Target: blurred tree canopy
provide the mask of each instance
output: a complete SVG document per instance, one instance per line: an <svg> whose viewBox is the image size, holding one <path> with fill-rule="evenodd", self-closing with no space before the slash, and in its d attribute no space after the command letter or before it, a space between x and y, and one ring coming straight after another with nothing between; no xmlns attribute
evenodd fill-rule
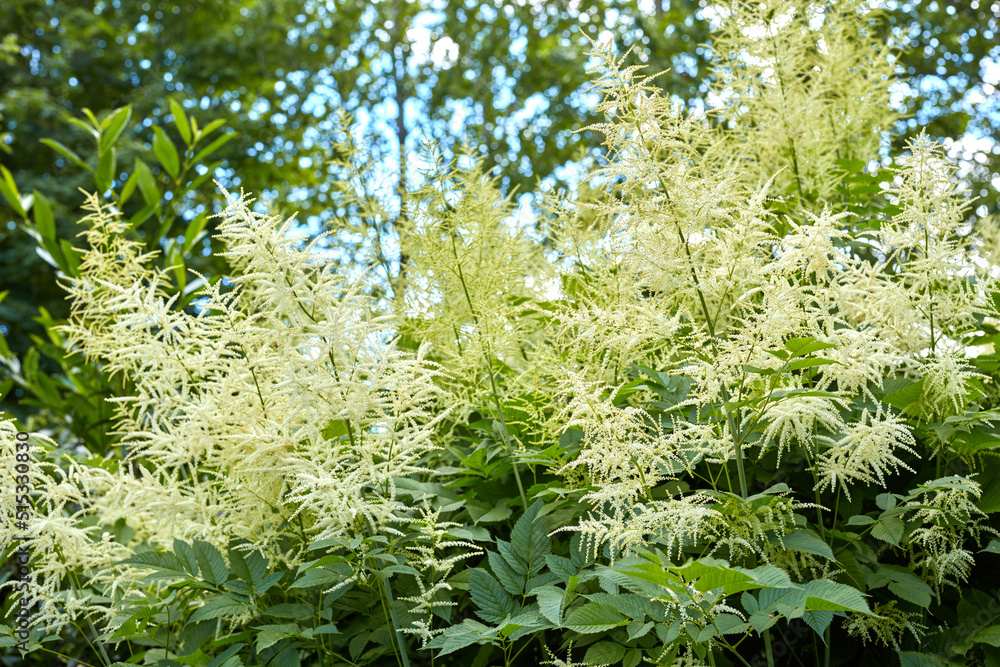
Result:
<svg viewBox="0 0 1000 667"><path fill-rule="evenodd" d="M596 138L574 130L592 122L586 68L589 40L614 39L621 54L630 48L650 72L671 69L657 80L666 91L696 108L704 106L712 13L706 0L250 0L6 0L0 8L0 156L22 193L38 189L52 201L60 237L71 238L87 173L39 142L51 137L83 156L89 137L65 118L133 104L132 121L123 136L118 178L152 142L154 125L167 126L172 98L203 125L220 118L236 135L222 148L213 174L222 184L268 192L286 212L295 210L316 229L351 213L330 182L337 176L338 112L349 111L364 130L362 139L373 142L405 173L388 180L395 187L409 187L418 177L415 155L424 139L434 139L450 151L467 141L508 190L531 191L541 178L559 186L570 180L563 168L586 151L597 154ZM978 215L997 208L1000 45L1000 1L887 0L885 29L902 52L897 64L906 79L895 99L909 115L901 142L924 127L934 136L953 139L975 195ZM24 353L41 305L58 318L67 314L53 269L35 252L35 241L14 223L10 208L0 206L0 289L11 293L0 305L0 319L13 352ZM171 203L188 217L211 208L211 187ZM190 267L213 272L204 261L195 247Z"/></svg>

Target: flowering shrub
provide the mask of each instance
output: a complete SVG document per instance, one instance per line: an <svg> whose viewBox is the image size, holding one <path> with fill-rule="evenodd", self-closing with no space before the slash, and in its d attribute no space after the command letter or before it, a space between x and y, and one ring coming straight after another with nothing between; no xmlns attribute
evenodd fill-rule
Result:
<svg viewBox="0 0 1000 667"><path fill-rule="evenodd" d="M510 224L512 204L480 170L431 159L424 187L406 198L398 221L404 273L393 276L375 221L369 269L354 279L322 250L322 240L294 238L292 221L260 212L247 197L228 194L216 232L230 268L225 280L202 275L189 287L181 253L160 257L138 242L117 197L87 196L83 251L65 274L73 317L52 329L53 339L118 385L113 446L105 452L33 435L30 595L38 602L30 636L10 631L4 641L29 655L59 655L64 641L102 662L163 665L488 664L776 664L790 650L826 665L854 661L863 644L910 665L996 659L997 607L973 569L999 551L995 408L997 268L953 168L938 146L921 136L893 159L885 154L891 57L874 39L877 15L861 2L777 1L719 6L713 110L697 115L658 95L653 80L602 45L593 50L607 155L584 198L542 202L532 231ZM21 500L4 486L2 544L15 544ZM352 192L349 178L340 184L362 214L381 217L390 207ZM16 468L15 424L3 421L4 465ZM995 610L974 624L958 622L954 612L973 605ZM358 175L368 161L345 143L346 166Z"/></svg>

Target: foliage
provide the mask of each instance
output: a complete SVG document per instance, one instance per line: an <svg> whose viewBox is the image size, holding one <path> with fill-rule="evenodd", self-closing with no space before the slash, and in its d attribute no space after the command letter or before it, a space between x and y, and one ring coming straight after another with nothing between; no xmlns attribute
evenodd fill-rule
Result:
<svg viewBox="0 0 1000 667"><path fill-rule="evenodd" d="M293 236L293 222L226 191L214 239L230 267L225 280L205 280L176 251L206 227L139 235L142 220L167 215L140 164L120 183L106 167L130 108L87 121L95 141L97 193L88 195L79 251L52 229L43 197L28 201L6 177L3 193L47 252L58 251L72 310L68 323L50 323L52 356L110 388L114 430L61 442L33 433L30 457L14 447L16 420L1 421L4 471L31 464L3 490L3 545L25 530L33 534L30 578L38 604L26 661L85 655L89 664L254 665L578 664L773 664L790 650L824 665L859 662L862 650L904 664L973 664L997 658L995 582L988 566L1000 547L996 445L996 252L967 219L969 202L940 146L921 134L883 166L881 131L895 120L886 103L891 71L877 14L860 2L777 1L764 7L732 2L722 18L712 65L724 104L707 115L689 114L605 43L592 48L607 162L594 171L588 198L542 202L534 230L512 222L513 202L475 160L448 162L429 152L426 185L404 201L401 243L407 261L400 277L375 249L363 274L350 276L317 240ZM195 125L176 125L185 149L154 129L153 155L179 190L201 186L183 175L199 161ZM364 231L378 239L378 217L389 205L351 194L372 217ZM342 165L361 175L368 156L344 141ZM32 488L30 512L10 489ZM133 213L125 204L138 190L146 205ZM20 598L8 593L3 604L8 616ZM5 625L4 646L18 643Z"/></svg>

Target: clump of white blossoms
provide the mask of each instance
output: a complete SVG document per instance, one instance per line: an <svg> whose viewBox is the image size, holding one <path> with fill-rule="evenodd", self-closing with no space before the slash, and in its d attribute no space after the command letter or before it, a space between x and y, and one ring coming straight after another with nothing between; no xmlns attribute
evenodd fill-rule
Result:
<svg viewBox="0 0 1000 667"><path fill-rule="evenodd" d="M426 347L414 353L396 348L385 318L376 316L369 297L332 270L316 248L317 238L304 247L288 234L293 222L253 212L250 200L227 196L218 231L234 270L228 280L208 284L193 308L178 308L166 271L153 268L136 243L126 239L118 212L89 196L81 277L66 286L73 301L72 319L64 329L69 341L111 374L124 374L135 382L135 394L118 402L119 429L128 455L121 466L71 466L71 474L42 492L51 509L34 529L59 544L39 551L38 576L58 584L68 566L115 586L129 586L131 568L112 569L110 564L131 554L130 545L170 546L173 539L203 539L223 549L232 539L244 540L278 560L295 563L306 542L283 554L277 539L292 532L310 540L377 532L409 515L410 509L396 498L395 479L426 470L423 458L437 447L433 440L436 424L448 414L444 393L435 381L442 372L424 358ZM100 540L100 527L81 527L87 516L109 526L121 518L135 532L127 546ZM60 507L79 507L74 515L63 515Z"/></svg>
<svg viewBox="0 0 1000 667"><path fill-rule="evenodd" d="M800 449L819 493L866 485L887 486L892 475L915 469L906 461L925 456L898 406L884 405L876 395L886 377L918 380L920 393L911 406L938 420L964 411L981 393L956 341L980 318L999 315L990 299L996 280L985 263L973 261L978 240L962 230L968 199L940 148L923 136L909 143L875 208L886 207L877 224L850 209L838 187L843 159L864 165L879 157L881 134L896 118L886 102L894 70L876 36L877 11L861 0L834 3L776 0L762 3L723 3L717 6L719 26L713 46L717 108L695 115L660 95L652 81L606 45L595 45L596 89L606 121L590 127L605 134L607 163L595 172L597 196L582 204L597 222L576 213L577 236L604 254L608 273L586 271L594 260L576 266L582 285L553 315L555 336L575 358L593 361L552 375L562 418L585 434L581 451L563 471L584 471L593 512L576 527L592 538L630 550L657 536L716 537L741 553L773 552L763 535L720 525L710 507L681 498L663 500L648 491L661 482L693 472L692 464L736 464L738 479L701 475L714 489L719 483L745 498L745 450L758 446L760 456ZM662 370L691 383L667 421L647 413L632 401L613 403L609 396L625 382L629 364ZM618 314L631 305L636 321L617 326ZM658 324L662 336L652 336L648 324ZM594 317L611 325L598 332Z"/></svg>

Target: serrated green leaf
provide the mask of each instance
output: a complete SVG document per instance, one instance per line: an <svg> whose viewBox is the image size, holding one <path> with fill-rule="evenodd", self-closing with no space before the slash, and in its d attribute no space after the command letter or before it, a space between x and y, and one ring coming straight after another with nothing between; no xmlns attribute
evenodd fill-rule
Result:
<svg viewBox="0 0 1000 667"><path fill-rule="evenodd" d="M900 659L900 667L947 667L947 663L939 657L935 655L915 652L897 652Z"/></svg>
<svg viewBox="0 0 1000 667"><path fill-rule="evenodd" d="M896 565L880 565L877 571L878 574L887 578L892 582L888 586L889 590L902 599L926 608L931 604L933 592L931 587L907 568Z"/></svg>
<svg viewBox="0 0 1000 667"><path fill-rule="evenodd" d="M259 582L254 585L254 593L257 595L262 595L279 582L284 576L282 572L275 572L265 576L260 582Z"/></svg>
<svg viewBox="0 0 1000 667"><path fill-rule="evenodd" d="M317 567L306 571L298 577L289 588L313 588L317 587L330 588L344 581L345 579L344 575L330 570L324 567Z"/></svg>
<svg viewBox="0 0 1000 667"><path fill-rule="evenodd" d="M556 625L561 625L562 619L562 609L565 598L565 590L553 586L541 586L531 591L531 594L536 596L537 601L541 615Z"/></svg>
<svg viewBox="0 0 1000 667"><path fill-rule="evenodd" d="M203 578L210 584L217 585L224 583L228 578L230 572L220 551L210 543L200 540L194 540L193 547L197 560L200 566Z"/></svg>
<svg viewBox="0 0 1000 667"><path fill-rule="evenodd" d="M302 628L295 624L276 624L274 625L268 625L257 628L256 650L259 652L275 644L283 639L302 635Z"/></svg>
<svg viewBox="0 0 1000 667"><path fill-rule="evenodd" d="M461 624L447 628L442 635L437 636L427 644L425 648L432 649L441 649L438 658L479 642L489 642L500 637L492 629L472 619L465 619Z"/></svg>
<svg viewBox="0 0 1000 667"><path fill-rule="evenodd" d="M540 572L545 565L545 557L551 553L551 541L548 535L549 530L546 517L539 514L544 504L539 500L526 510L513 527L511 534L511 546L527 565L527 577L529 578Z"/></svg>
<svg viewBox="0 0 1000 667"><path fill-rule="evenodd" d="M861 172L866 165L865 161L843 158L839 158L835 160L835 164L847 173L854 173Z"/></svg>
<svg viewBox="0 0 1000 667"><path fill-rule="evenodd" d="M129 564L138 568L155 570L157 574L152 578L188 578L189 574L180 559L172 553L161 553L154 551L146 551L136 553L120 562L120 564Z"/></svg>
<svg viewBox="0 0 1000 667"><path fill-rule="evenodd" d="M876 496L876 505L883 510L889 510L895 507L897 503L895 495L891 493L881 493Z"/></svg>
<svg viewBox="0 0 1000 667"><path fill-rule="evenodd" d="M626 627L629 641L632 641L646 635L654 627L654 623L651 620L644 623L639 621L632 621Z"/></svg>
<svg viewBox="0 0 1000 667"><path fill-rule="evenodd" d="M498 539L496 542L499 553L514 572L521 578L527 578L528 566L527 562L523 559L522 555L517 552L511 543Z"/></svg>
<svg viewBox="0 0 1000 667"><path fill-rule="evenodd" d="M242 643L238 643L231 646L218 656L213 659L206 667L221 667L226 661L230 659L246 645Z"/></svg>
<svg viewBox="0 0 1000 667"><path fill-rule="evenodd" d="M787 370L797 370L841 363L834 360L823 358L810 357L803 359L799 359L788 364Z"/></svg>
<svg viewBox="0 0 1000 667"><path fill-rule="evenodd" d="M179 558L189 573L194 576L198 576L199 568L196 556L192 547L185 542L175 538L173 544L174 552Z"/></svg>
<svg viewBox="0 0 1000 667"><path fill-rule="evenodd" d="M784 571L772 565L761 566L752 570L731 566L725 561L708 558L704 558L697 561L693 561L682 567L671 567L671 571L682 576L688 581L694 581L697 590L706 591L721 588L725 594L729 594L759 588L795 588Z"/></svg>
<svg viewBox="0 0 1000 667"><path fill-rule="evenodd" d="M810 531L799 530L785 535L780 538L780 542L787 548L799 552L815 554L833 561L836 560L832 550L828 544Z"/></svg>
<svg viewBox="0 0 1000 667"><path fill-rule="evenodd" d="M514 600L496 579L481 569L473 569L469 578L470 593L474 602L478 608L476 612L479 617L490 623L499 623L515 613L516 607Z"/></svg>
<svg viewBox="0 0 1000 667"><path fill-rule="evenodd" d="M992 539L984 549L980 550L980 553L1000 553L1000 540Z"/></svg>
<svg viewBox="0 0 1000 667"><path fill-rule="evenodd" d="M806 610L855 611L870 614L870 609L862 594L855 588L842 584L827 581L813 580L804 585L806 592Z"/></svg>
<svg viewBox="0 0 1000 667"><path fill-rule="evenodd" d="M564 627L582 634L590 634L602 632L627 624L625 617L615 610L601 603L590 602L574 610L565 620Z"/></svg>
<svg viewBox="0 0 1000 667"><path fill-rule="evenodd" d="M637 621L645 621L647 616L662 621L666 619L663 605L653 602L650 598L632 593L620 593L616 594L602 593L595 593L584 596L589 600L601 603L614 609L628 618Z"/></svg>
<svg viewBox="0 0 1000 667"><path fill-rule="evenodd" d="M744 633L749 629L749 625L734 614L727 613L723 613L717 615L714 619L712 625L717 632L722 635Z"/></svg>
<svg viewBox="0 0 1000 667"><path fill-rule="evenodd" d="M188 622L189 624L205 620L210 620L226 616L237 615L253 609L250 605L245 602L235 599L226 595L222 595L209 598L205 605L195 610Z"/></svg>
<svg viewBox="0 0 1000 667"><path fill-rule="evenodd" d="M524 577L517 574L500 554L492 551L488 551L487 556L490 567L494 575L508 592L513 595L520 595L524 594Z"/></svg>
<svg viewBox="0 0 1000 667"><path fill-rule="evenodd" d="M898 517L894 516L890 516L880 518L877 524L871 530L871 535L876 538L891 544L895 546L899 546L899 539L901 538L905 528L904 522Z"/></svg>
<svg viewBox="0 0 1000 667"><path fill-rule="evenodd" d="M626 648L619 644L608 641L600 641L590 646L587 651L584 658L584 662L596 665L612 665L622 661L625 656Z"/></svg>
<svg viewBox="0 0 1000 667"><path fill-rule="evenodd" d="M882 398L883 402L901 411L907 411L914 404L919 401L922 394L924 381L922 379L896 391L887 394Z"/></svg>
<svg viewBox="0 0 1000 667"><path fill-rule="evenodd" d="M473 516L473 520L477 524L481 522L488 523L503 521L507 519L511 516L512 512L507 500L505 500L495 505L492 509L476 516ZM472 514L470 507L470 515Z"/></svg>
<svg viewBox="0 0 1000 667"><path fill-rule="evenodd" d="M805 590L800 587L793 588L770 588L762 589L758 594L757 599L762 613L774 612L789 619L798 618L804 613L806 598Z"/></svg>
<svg viewBox="0 0 1000 667"><path fill-rule="evenodd" d="M804 356L823 349L827 349L836 347L835 345L819 341L812 337L796 337L790 339L784 343L784 347L791 353L792 358Z"/></svg>
<svg viewBox="0 0 1000 667"><path fill-rule="evenodd" d="M826 643L825 636L825 631L832 621L835 612L828 610L811 610L805 612L801 618L819 636L820 640Z"/></svg>
<svg viewBox="0 0 1000 667"><path fill-rule="evenodd" d="M313 609L311 605L303 603L280 603L267 609L264 613L269 616L277 618L290 618L302 620L313 616Z"/></svg>
<svg viewBox="0 0 1000 667"><path fill-rule="evenodd" d="M268 663L268 667L301 667L299 652L296 647L289 647L284 649L280 652Z"/></svg>
<svg viewBox="0 0 1000 667"><path fill-rule="evenodd" d="M974 635L973 642L976 643L987 644L996 647L1000 647L1000 625L991 625L980 630Z"/></svg>
<svg viewBox="0 0 1000 667"><path fill-rule="evenodd" d="M564 582L579 572L579 568L569 559L564 557L550 554L546 558L546 563L551 571L558 576Z"/></svg>
<svg viewBox="0 0 1000 667"><path fill-rule="evenodd" d="M268 563L258 552L254 551L245 554L235 547L228 550L231 570L238 578L251 586L256 591L257 587L261 585L267 573Z"/></svg>

